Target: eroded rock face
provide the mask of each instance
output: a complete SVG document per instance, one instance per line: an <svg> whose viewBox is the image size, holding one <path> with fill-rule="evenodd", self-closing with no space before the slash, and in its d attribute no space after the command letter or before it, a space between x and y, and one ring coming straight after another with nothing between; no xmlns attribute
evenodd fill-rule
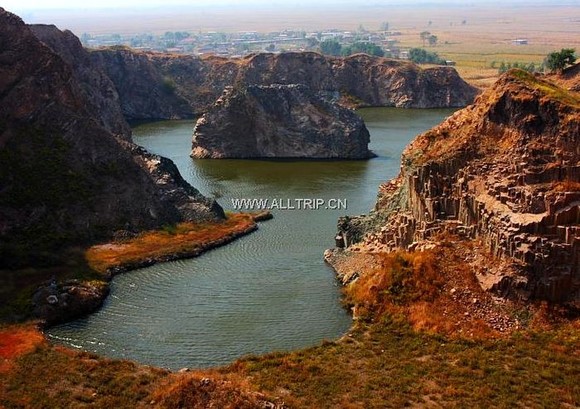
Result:
<svg viewBox="0 0 580 409"><path fill-rule="evenodd" d="M128 141L129 135L123 133L124 125L116 120L104 120L94 116L100 102L108 101L105 96L91 96L97 82L105 79L96 74L95 81L86 83L81 80L93 74L85 70L76 42L63 33L64 40L50 47L41 41L17 16L0 9L0 267L26 265L49 264L63 247L110 238L115 230L139 231L185 220L213 220L223 218L223 209L183 181L172 161L150 154ZM65 54L69 40L73 43L69 57L63 58L59 54ZM119 138L110 132L118 128ZM52 47L62 49L57 55ZM107 111L114 117L115 108ZM46 28L53 34L54 28ZM115 104L114 96L109 102Z"/></svg>
<svg viewBox="0 0 580 409"><path fill-rule="evenodd" d="M180 119L193 117L194 113L190 106L190 101L182 97L173 77L162 72L152 63L153 55L134 52L128 49L119 49L114 51L110 50L94 50L89 53L92 65L104 71L114 84L120 97L120 103L123 114L128 120L151 119Z"/></svg>
<svg viewBox="0 0 580 409"><path fill-rule="evenodd" d="M407 61L393 60L360 54L344 58L325 56L311 52L272 54L264 53L240 58L198 57L139 53L128 50L109 50L92 51L91 56L106 71L117 87L125 115L131 118L169 118L173 116L201 115L208 110L221 95L225 87L249 85L303 84L316 92L338 92L341 98L340 103L351 107L374 106L390 106L411 108L462 107L472 102L477 93L476 89L463 81L452 67L440 67L423 69ZM163 99L164 114L152 100L152 94L161 99L159 84L165 81L171 83L176 100ZM189 106L185 113L183 100Z"/></svg>
<svg viewBox="0 0 580 409"><path fill-rule="evenodd" d="M440 125L416 138L403 153L401 174L397 178L381 186L375 211L369 216L340 220L339 229L350 243L359 242L376 250L413 249L423 246L439 233L447 232L484 242L492 256L481 263L478 275L483 286L508 294L525 297L530 296L558 301L574 298L580 290L580 100L578 96L522 71L512 71L501 78L494 87L478 98L475 104L457 112ZM513 261L510 267L497 268L499 259Z"/></svg>
<svg viewBox="0 0 580 409"><path fill-rule="evenodd" d="M131 130L122 113L119 97L114 84L103 71L93 64L88 53L74 34L68 30L62 31L53 25L30 25L28 26L35 36L62 58L71 69L86 103L85 108L93 118L97 119L105 129L115 135L127 140L131 139Z"/></svg>
<svg viewBox="0 0 580 409"><path fill-rule="evenodd" d="M194 129L193 138L192 156L198 158L261 158L266 157L293 158L364 159L373 156L368 147L370 137L362 119L352 111L324 98L303 85L273 85L269 86L251 86L228 90L205 115L199 119Z"/></svg>

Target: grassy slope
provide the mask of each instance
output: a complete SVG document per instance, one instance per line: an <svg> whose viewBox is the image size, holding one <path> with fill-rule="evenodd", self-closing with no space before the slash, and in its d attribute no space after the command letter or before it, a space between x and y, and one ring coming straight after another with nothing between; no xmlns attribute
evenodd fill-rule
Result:
<svg viewBox="0 0 580 409"><path fill-rule="evenodd" d="M366 272L352 285L346 287L347 304L357 306L358 321L353 330L338 342L327 342L317 347L288 354L274 354L242 360L224 369L224 373L232 372L249 377L256 387L272 395L284 397L292 407L332 408L370 408L441 405L445 407L513 407L519 405L530 407L559 407L563 405L578 406L580 400L580 320L563 318L560 312L542 307L523 310L517 304L500 306L520 321L512 332L495 332L484 318L462 320L466 315L475 316L471 299L462 302L453 296L454 290L470 281L471 271L465 267L465 254L457 252L464 244L457 242L433 251L382 255L376 268ZM482 303L486 294L471 293ZM497 311L492 307L487 314L496 315Z"/></svg>

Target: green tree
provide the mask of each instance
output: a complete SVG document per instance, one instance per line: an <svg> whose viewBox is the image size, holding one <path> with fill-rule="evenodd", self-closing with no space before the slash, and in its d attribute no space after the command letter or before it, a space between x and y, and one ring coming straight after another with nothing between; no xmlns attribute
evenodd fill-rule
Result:
<svg viewBox="0 0 580 409"><path fill-rule="evenodd" d="M409 50L409 59L413 62L419 64L436 64L445 65L445 60L438 56L438 54L434 52L431 52L421 48L413 48Z"/></svg>
<svg viewBox="0 0 580 409"><path fill-rule="evenodd" d="M429 31L424 31L420 33L420 37L422 41L423 45L424 46L425 46L425 42L427 39L431 34Z"/></svg>
<svg viewBox="0 0 580 409"><path fill-rule="evenodd" d="M576 60L575 49L562 48L559 52L553 52L548 55L545 60L545 65L550 71L554 72L556 71L561 72L566 66L574 64Z"/></svg>
<svg viewBox="0 0 580 409"><path fill-rule="evenodd" d="M328 55L337 56L341 55L342 51L342 47L340 43L336 40L332 39L327 39L329 40L325 40L320 43L320 50L322 54Z"/></svg>
<svg viewBox="0 0 580 409"><path fill-rule="evenodd" d="M435 46L437 44L438 38L436 35L430 35L427 39L429 43L430 46Z"/></svg>
<svg viewBox="0 0 580 409"><path fill-rule="evenodd" d="M365 53L371 55L383 57L384 55L384 50L379 46L375 44L368 42L356 42L351 45L342 48L342 55L346 56L359 53Z"/></svg>

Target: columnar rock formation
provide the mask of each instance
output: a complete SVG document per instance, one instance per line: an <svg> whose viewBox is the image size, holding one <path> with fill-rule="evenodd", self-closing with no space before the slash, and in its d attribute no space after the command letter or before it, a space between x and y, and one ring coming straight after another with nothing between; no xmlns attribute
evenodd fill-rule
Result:
<svg viewBox="0 0 580 409"><path fill-rule="evenodd" d="M325 56L311 52L272 54L265 53L236 58L177 56L158 54L137 53L126 49L119 50L105 49L90 52L93 61L106 72L115 84L121 99L124 114L129 118L165 118L194 116L206 112L221 95L224 89L229 86L292 84L304 84L314 91L338 92L341 97L341 104L349 106L391 106L411 108L462 107L472 102L478 91L463 81L452 67L439 67L423 69L410 62L369 56L361 54L343 58Z"/></svg>
<svg viewBox="0 0 580 409"><path fill-rule="evenodd" d="M297 157L339 159L364 159L373 156L368 147L370 137L362 119L351 110L343 107L321 96L303 85L273 85L269 86L250 86L227 90L208 112L198 120L194 130L192 156L199 158L244 158L273 157L292 158Z"/></svg>
<svg viewBox="0 0 580 409"><path fill-rule="evenodd" d="M456 113L440 125L416 138L403 153L401 175L381 187L375 211L370 216L341 220L338 227L350 243L360 241L377 250L412 249L423 245L439 233L446 231L471 239L481 239L494 257L513 260L522 276L509 278L500 272L496 277L479 277L498 290L560 301L576 296L580 288L580 96L522 71L512 71L505 75L473 105Z"/></svg>
<svg viewBox="0 0 580 409"><path fill-rule="evenodd" d="M130 142L129 127L121 116L114 89L106 77L97 71L88 70L86 56L76 40L68 33L61 33L51 27L35 28L42 41L16 16L0 9L0 266L14 266L49 262L60 255L59 250L69 245L76 245L110 237L115 230L152 228L184 220L213 220L223 218L223 210L213 201L206 198L184 181L171 161L148 153ZM104 116L100 116L102 105L112 104L103 110Z"/></svg>

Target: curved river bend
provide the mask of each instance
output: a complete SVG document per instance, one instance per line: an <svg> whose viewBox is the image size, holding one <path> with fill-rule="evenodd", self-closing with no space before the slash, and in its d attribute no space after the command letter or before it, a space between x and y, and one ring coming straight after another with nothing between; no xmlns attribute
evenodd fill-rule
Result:
<svg viewBox="0 0 580 409"><path fill-rule="evenodd" d="M321 260L324 250L333 246L337 218L341 215L366 213L373 207L379 185L399 172L401 151L413 137L435 125L453 111L447 110L405 110L390 108L371 108L360 111L371 134L371 148L379 157L368 161L279 161L193 160L189 158L193 121L167 121L135 126L133 140L151 151L173 159L186 180L206 195L216 197L224 208L232 210L232 198L265 199L296 203L296 199L339 199L347 202L347 209L329 210L322 206L317 210L273 210L275 219L260 224L257 232L196 258L161 264L117 276L111 283L111 294L100 311L85 318L50 329L47 335L56 342L105 355L173 369L184 367L205 367L226 364L246 354L261 354L278 350L292 350L314 345L322 340L340 337L351 326L351 318L340 303L340 292L332 270Z"/></svg>

